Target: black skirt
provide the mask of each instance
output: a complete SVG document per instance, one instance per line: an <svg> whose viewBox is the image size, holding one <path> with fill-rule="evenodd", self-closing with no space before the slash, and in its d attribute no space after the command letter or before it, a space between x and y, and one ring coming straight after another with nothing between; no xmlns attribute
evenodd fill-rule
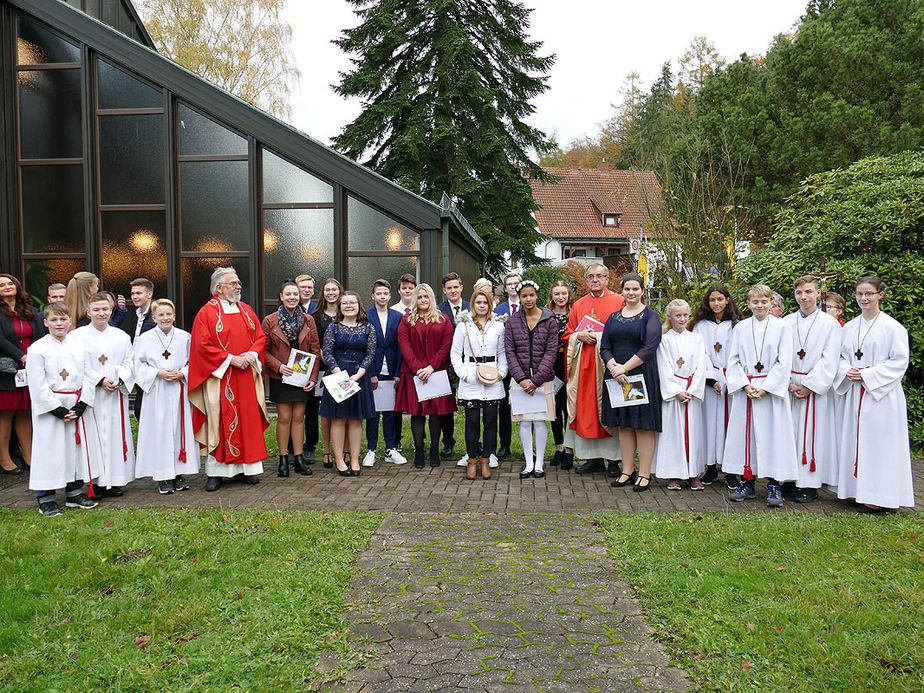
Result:
<svg viewBox="0 0 924 693"><path fill-rule="evenodd" d="M285 384L279 379L270 377L269 380L269 399L276 403L290 403L307 402L309 396L313 396L313 393L307 392L302 388Z"/></svg>

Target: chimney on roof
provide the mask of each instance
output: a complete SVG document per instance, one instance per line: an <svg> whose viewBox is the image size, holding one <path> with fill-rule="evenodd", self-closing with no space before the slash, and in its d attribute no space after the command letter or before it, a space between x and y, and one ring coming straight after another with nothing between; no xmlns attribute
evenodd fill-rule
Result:
<svg viewBox="0 0 924 693"><path fill-rule="evenodd" d="M610 164L604 157L598 165L598 170L604 171L608 171L611 170Z"/></svg>
<svg viewBox="0 0 924 693"><path fill-rule="evenodd" d="M576 160L570 160L568 163L568 169L571 170L578 170L579 166L578 165L578 161Z"/></svg>

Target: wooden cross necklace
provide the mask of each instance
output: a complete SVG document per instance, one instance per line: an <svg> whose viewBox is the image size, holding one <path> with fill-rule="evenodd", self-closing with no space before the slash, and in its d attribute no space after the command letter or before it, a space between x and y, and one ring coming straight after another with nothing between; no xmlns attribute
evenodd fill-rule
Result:
<svg viewBox="0 0 924 693"><path fill-rule="evenodd" d="M164 348L162 355L164 359L169 359L171 355L169 348L172 343L173 338L175 334L175 331L171 329L170 338L165 345L164 342L159 333L158 335L158 339ZM162 332L162 328L157 328Z"/></svg>
<svg viewBox="0 0 924 693"><path fill-rule="evenodd" d="M65 380L69 377L70 373L65 369L61 369L63 370L59 372L59 376L63 379L61 380Z"/></svg>
<svg viewBox="0 0 924 693"><path fill-rule="evenodd" d="M804 359L806 355L805 347L811 331L818 317L818 313L820 309L816 307L811 323L806 334L805 340L802 339L800 327L801 319L797 317L796 321L797 335L800 345L800 349L797 353L800 360Z"/></svg>
<svg viewBox="0 0 924 693"><path fill-rule="evenodd" d="M681 354L685 353L684 346L686 335L686 329L684 332L680 333L679 339L680 343L680 349L681 355L676 361L678 368L682 368L686 362Z"/></svg>
<svg viewBox="0 0 924 693"><path fill-rule="evenodd" d="M870 323L870 324L861 340L860 333L860 329L861 325L858 325L858 348L854 354L858 360L862 359L864 354L862 350L862 346L876 322L881 314L881 310Z"/></svg>
<svg viewBox="0 0 924 693"><path fill-rule="evenodd" d="M101 354L98 358L99 363L104 366L108 360L108 358L105 354Z"/></svg>
<svg viewBox="0 0 924 693"><path fill-rule="evenodd" d="M754 324L757 321L756 318L752 318L752 339L757 357L757 361L755 364L754 368L757 373L761 373L764 368L764 366L761 361L762 354L766 338L767 331L769 326L768 317L764 319L765 323L760 347L758 350Z"/></svg>

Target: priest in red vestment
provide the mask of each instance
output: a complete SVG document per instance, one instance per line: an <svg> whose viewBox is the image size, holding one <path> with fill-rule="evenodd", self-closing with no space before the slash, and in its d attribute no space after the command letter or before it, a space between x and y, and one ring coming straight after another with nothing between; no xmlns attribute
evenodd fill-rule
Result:
<svg viewBox="0 0 924 693"><path fill-rule="evenodd" d="M609 316L624 306L624 298L607 289L609 270L604 265L597 263L588 266L584 273L589 293L575 302L571 309L567 327L562 336L565 347L568 403L568 423L565 436L565 448L573 448L575 457L587 460L574 470L580 474L604 471L609 460L609 476L619 476L617 460L621 459L618 438L601 425L600 411L604 376L604 366L600 356L600 338L603 325ZM586 316L599 323L599 331L578 328Z"/></svg>
<svg viewBox="0 0 924 693"><path fill-rule="evenodd" d="M207 491L214 491L221 487L222 480L234 477L243 483L256 484L263 469L262 462L268 457L263 436L268 424L262 375L265 346L265 337L260 321L251 307L241 301L241 283L233 267L217 268L211 278L212 298L200 309L193 323L188 377L189 399L193 406L193 426L197 442L206 449Z"/></svg>

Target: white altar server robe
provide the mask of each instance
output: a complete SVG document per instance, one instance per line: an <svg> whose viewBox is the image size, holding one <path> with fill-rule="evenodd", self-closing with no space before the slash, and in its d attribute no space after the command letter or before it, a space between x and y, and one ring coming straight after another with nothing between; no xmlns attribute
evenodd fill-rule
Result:
<svg viewBox="0 0 924 693"><path fill-rule="evenodd" d="M191 408L188 398L187 379L191 334L175 327L166 335L159 326L137 337L134 345L136 384L144 393L144 402L139 423L136 473L138 477L150 477L157 481L171 480L178 476L198 473L200 461L199 447L194 437ZM184 374L184 380L176 382L169 382L157 376L157 372L164 369L178 370Z"/></svg>
<svg viewBox="0 0 924 693"><path fill-rule="evenodd" d="M107 325L105 330L99 330L91 324L74 330L73 335L81 340L87 353L87 367L96 384L104 377L120 383L119 390L110 393L97 384L94 402L95 417L101 448L101 464L98 485L107 488L124 486L135 478L135 465L134 448L129 409L129 395L134 387L134 368L131 338L123 330Z"/></svg>
<svg viewBox="0 0 924 693"><path fill-rule="evenodd" d="M691 332L678 333L672 329L662 336L657 354L662 402L662 430L658 437L652 471L660 478L672 478L687 479L699 476L705 469L705 450L703 408L706 375L713 370L701 335ZM683 392L689 392L693 397L687 404L682 403L676 398Z"/></svg>
<svg viewBox="0 0 924 693"><path fill-rule="evenodd" d="M791 395L791 409L795 439L798 473L795 485L800 488L820 488L823 483L835 487L838 482L839 423L836 416L836 395L833 389L839 359L842 330L838 320L817 307L811 315L805 317L800 310L782 318L790 330L793 341L791 384L808 388L813 393L803 401ZM800 351L804 352L804 358L799 356Z"/></svg>
<svg viewBox="0 0 924 693"><path fill-rule="evenodd" d="M722 465L725 439L727 431L727 424L730 407L730 398L726 385L725 373L733 327L732 320L726 320L718 324L709 319L698 322L693 328L693 332L702 336L711 365L711 372L707 373L706 378L714 379L723 388L718 395L711 386L706 386L703 399L705 457L705 465Z"/></svg>
<svg viewBox="0 0 924 693"><path fill-rule="evenodd" d="M86 359L82 344L72 333L59 341L49 334L35 342L29 349L26 367L31 404L31 414L33 430L32 457L29 486L33 490L52 490L64 487L69 482L79 480L87 482L99 476L100 462L100 449L93 409L95 389L92 377L85 368ZM72 408L80 400L89 405L76 422L62 420L50 413L59 407Z"/></svg>
<svg viewBox="0 0 924 693"><path fill-rule="evenodd" d="M750 468L753 478L772 478L778 481L794 481L797 476L794 437L788 390L792 357L792 340L788 328L780 318L769 316L761 322L752 317L738 323L734 328L728 360L726 378L728 390L732 398L722 468L724 472L747 476L746 469ZM749 398L743 388L749 384L767 392L759 401Z"/></svg>
<svg viewBox="0 0 924 693"><path fill-rule="evenodd" d="M844 397L840 433L838 498L855 498L857 502L892 508L915 505L908 433L906 401L902 386L902 379L909 364L909 341L907 329L889 315L881 312L872 326L859 315L844 327L835 390ZM854 367L862 370L863 382L857 383L846 378L848 370ZM855 355L858 350L862 351L862 358Z"/></svg>

